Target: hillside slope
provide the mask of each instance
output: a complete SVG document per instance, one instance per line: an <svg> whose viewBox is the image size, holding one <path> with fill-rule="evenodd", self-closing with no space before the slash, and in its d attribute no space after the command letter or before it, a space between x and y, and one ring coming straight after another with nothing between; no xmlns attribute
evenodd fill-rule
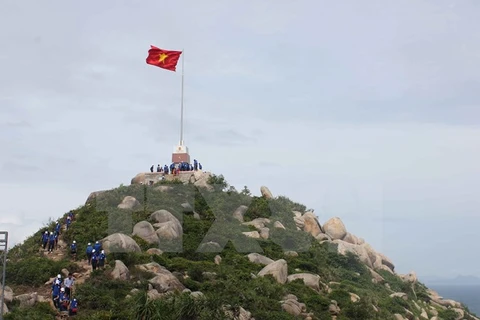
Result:
<svg viewBox="0 0 480 320"><path fill-rule="evenodd" d="M57 250L48 254L41 248L40 239L45 230L54 230L55 221L41 229L25 241L11 249L7 265L6 312L5 319L49 319L62 317L53 307L50 290L53 277L72 272L77 280L73 295L79 302L79 312L75 319L239 319L243 320L322 319L380 319L440 319L449 320L458 319L479 320L458 302L442 298L417 280L415 274L399 275L389 258L376 251L362 239L349 233L339 218L333 217L321 225L313 213L304 206L282 196L274 197L268 188L262 186L260 198L252 196L247 188L239 192L229 186L223 177L201 172L190 172L162 178L161 174L142 174L132 179L132 185L91 193L85 205L73 210L75 219L69 229L61 232ZM99 240L107 254L106 268L93 271L86 261L85 249L87 244ZM78 261L72 261L67 249L74 239L79 247ZM65 222L66 214L58 221Z"/></svg>

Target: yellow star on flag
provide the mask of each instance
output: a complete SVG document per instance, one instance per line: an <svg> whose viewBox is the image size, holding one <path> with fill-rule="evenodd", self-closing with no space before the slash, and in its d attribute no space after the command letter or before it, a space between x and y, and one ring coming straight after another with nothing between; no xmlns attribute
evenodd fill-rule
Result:
<svg viewBox="0 0 480 320"><path fill-rule="evenodd" d="M163 53L162 52L159 56L159 62L163 62L163 64L165 60L168 56L167 54Z"/></svg>

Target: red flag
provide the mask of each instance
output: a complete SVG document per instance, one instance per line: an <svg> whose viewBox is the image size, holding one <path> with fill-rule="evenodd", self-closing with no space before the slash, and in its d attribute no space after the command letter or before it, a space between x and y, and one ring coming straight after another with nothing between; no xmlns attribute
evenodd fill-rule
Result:
<svg viewBox="0 0 480 320"><path fill-rule="evenodd" d="M148 50L148 56L146 59L146 63L152 65L165 69L173 71L176 71L176 66L182 52L183 51L173 51L161 49L151 45L151 49Z"/></svg>

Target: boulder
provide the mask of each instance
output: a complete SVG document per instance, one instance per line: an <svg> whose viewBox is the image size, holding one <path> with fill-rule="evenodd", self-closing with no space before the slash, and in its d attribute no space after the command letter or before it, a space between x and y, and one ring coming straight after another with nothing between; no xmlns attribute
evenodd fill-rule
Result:
<svg viewBox="0 0 480 320"><path fill-rule="evenodd" d="M183 228L179 221L177 219L176 223L175 221L170 221L161 223L157 223L153 225L159 229L156 232L157 235L159 239L163 239L170 240L181 238L183 234Z"/></svg>
<svg viewBox="0 0 480 320"><path fill-rule="evenodd" d="M265 265L265 266L270 264L274 262L275 261L267 257L257 253L251 253L247 255L247 256L250 262L257 264Z"/></svg>
<svg viewBox="0 0 480 320"><path fill-rule="evenodd" d="M402 299L404 300L408 300L408 295L406 293L400 292L396 292L389 295L391 296L389 297L393 298L397 297Z"/></svg>
<svg viewBox="0 0 480 320"><path fill-rule="evenodd" d="M258 274L258 276L262 277L267 275L271 275L275 278L278 283L282 284L286 283L288 274L287 263L284 259L280 259L264 267Z"/></svg>
<svg viewBox="0 0 480 320"><path fill-rule="evenodd" d="M159 223L169 222L171 221L180 223L180 222L173 214L166 210L165 210L161 209L163 210L158 210L152 213L150 217L151 220L156 222Z"/></svg>
<svg viewBox="0 0 480 320"><path fill-rule="evenodd" d="M135 198L131 196L126 196L122 201L117 207L120 209L132 210L137 208L141 207L141 205L139 201Z"/></svg>
<svg viewBox="0 0 480 320"><path fill-rule="evenodd" d="M411 271L411 272L405 275L400 275L400 277L404 282L411 283L416 283L418 280L415 272L413 271Z"/></svg>
<svg viewBox="0 0 480 320"><path fill-rule="evenodd" d="M103 191L99 191L91 192L86 201L85 204L87 204L95 199L99 199L103 193L104 194L107 191L105 190L101 190Z"/></svg>
<svg viewBox="0 0 480 320"><path fill-rule="evenodd" d="M301 303L296 300L292 299L288 299L283 301L282 306L282 310L295 317L300 316L305 310L306 312L306 308L305 304Z"/></svg>
<svg viewBox="0 0 480 320"><path fill-rule="evenodd" d="M346 243L356 244L356 245L361 243L358 242L360 242L358 238L354 235L348 232L347 231L345 238L344 236L343 241L348 242Z"/></svg>
<svg viewBox="0 0 480 320"><path fill-rule="evenodd" d="M163 253L164 252L160 249L156 248L151 248L147 250L146 253L150 255L162 255Z"/></svg>
<svg viewBox="0 0 480 320"><path fill-rule="evenodd" d="M130 237L124 234L119 233L115 233L101 240L103 249L104 249L106 254L114 252L141 252L141 249L135 241Z"/></svg>
<svg viewBox="0 0 480 320"><path fill-rule="evenodd" d="M13 301L14 294L12 289L8 286L5 286L4 291L5 293L4 298L4 302L9 303ZM0 286L0 298L2 295L2 289Z"/></svg>
<svg viewBox="0 0 480 320"><path fill-rule="evenodd" d="M183 285L171 272L164 268L155 272L156 276L148 281L153 287L155 289L160 293L175 291L179 291L180 292L186 288Z"/></svg>
<svg viewBox="0 0 480 320"><path fill-rule="evenodd" d="M339 314L340 314L341 310L338 305L337 301L333 300L331 300L331 302L329 306L328 310L330 314L330 315L335 316Z"/></svg>
<svg viewBox="0 0 480 320"><path fill-rule="evenodd" d="M269 237L269 228L265 227L263 228L261 228L259 234L260 232L260 237L264 239L268 239Z"/></svg>
<svg viewBox="0 0 480 320"><path fill-rule="evenodd" d="M318 292L320 292L320 284L319 286L320 277L319 275L306 273L300 273L296 274L292 274L287 277L287 281L290 282L300 279L303 280L304 284L309 287Z"/></svg>
<svg viewBox="0 0 480 320"><path fill-rule="evenodd" d="M159 239L153 227L149 222L145 221L141 221L136 224L133 229L133 235L136 235L144 240L149 243L158 243Z"/></svg>
<svg viewBox="0 0 480 320"><path fill-rule="evenodd" d="M260 235L258 231L251 231L249 232L242 232L242 234L246 236L251 238L258 239L260 238Z"/></svg>
<svg viewBox="0 0 480 320"><path fill-rule="evenodd" d="M285 230L286 229L282 223L278 221L275 221L273 226L275 227L273 228L283 229Z"/></svg>
<svg viewBox="0 0 480 320"><path fill-rule="evenodd" d="M219 252L223 249L222 248L219 243L212 241L208 241L210 242L204 242L200 244L198 250L197 248L197 252Z"/></svg>
<svg viewBox="0 0 480 320"><path fill-rule="evenodd" d="M241 205L235 210L233 214L233 218L234 218L240 222L244 222L244 215L248 209L248 207L244 205Z"/></svg>
<svg viewBox="0 0 480 320"><path fill-rule="evenodd" d="M345 242L341 240L333 240L332 243L337 245L337 252L340 254L344 255L348 252L350 252L356 254L362 262L366 264L368 267L373 268L373 265L370 259L369 253L368 253L367 249L363 246L355 245Z"/></svg>
<svg viewBox="0 0 480 320"><path fill-rule="evenodd" d="M347 233L346 228L342 221L337 217L336 217L329 219L323 226L324 232L334 240L341 240L345 237Z"/></svg>
<svg viewBox="0 0 480 320"><path fill-rule="evenodd" d="M353 293L349 293L351 302L355 302L354 303L359 301L360 299L360 298L357 294Z"/></svg>
<svg viewBox="0 0 480 320"><path fill-rule="evenodd" d="M214 262L216 265L220 265L220 264L222 260L222 259L220 255L216 255L214 258Z"/></svg>
<svg viewBox="0 0 480 320"><path fill-rule="evenodd" d="M270 220L266 218L257 218L251 221L242 223L244 225L249 226L253 226L257 229L260 230L260 229L265 227L266 224L270 223Z"/></svg>
<svg viewBox="0 0 480 320"><path fill-rule="evenodd" d="M306 212L303 216L303 225L304 223L303 229L304 231L309 233L314 237L323 232L320 225L316 217L313 213L314 212Z"/></svg>
<svg viewBox="0 0 480 320"><path fill-rule="evenodd" d="M316 236L315 235L315 239L319 241L319 242L327 240L325 241L331 241L332 239L327 235L323 233L321 233Z"/></svg>
<svg viewBox="0 0 480 320"><path fill-rule="evenodd" d="M262 196L267 199L272 199L274 198L271 192L268 187L264 186L261 186L260 191Z"/></svg>
<svg viewBox="0 0 480 320"><path fill-rule="evenodd" d="M8 313L9 311L9 310L6 304L5 303L4 301L3 306L3 311L2 315L4 315Z"/></svg>
<svg viewBox="0 0 480 320"><path fill-rule="evenodd" d="M115 266L112 272L111 273L111 277L112 275L113 279L122 280L129 280L130 278L130 273L128 269L123 262L119 260L115 260Z"/></svg>
<svg viewBox="0 0 480 320"><path fill-rule="evenodd" d="M19 301L20 307L31 307L38 301L38 297L37 292L32 293L22 294L14 297L14 301L15 300Z"/></svg>

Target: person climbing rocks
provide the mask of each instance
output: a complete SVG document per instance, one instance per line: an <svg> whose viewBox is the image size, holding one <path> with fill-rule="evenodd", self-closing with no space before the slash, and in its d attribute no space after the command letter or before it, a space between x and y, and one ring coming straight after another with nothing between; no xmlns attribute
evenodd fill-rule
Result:
<svg viewBox="0 0 480 320"><path fill-rule="evenodd" d="M62 278L61 274L58 274L56 280L55 279L55 284L59 286L62 286L63 282L63 278Z"/></svg>
<svg viewBox="0 0 480 320"><path fill-rule="evenodd" d="M159 164L157 166L157 173L161 172L161 168Z"/></svg>
<svg viewBox="0 0 480 320"><path fill-rule="evenodd" d="M92 270L95 271L97 269L98 255L96 253L98 252L94 249L93 248L91 259Z"/></svg>
<svg viewBox="0 0 480 320"><path fill-rule="evenodd" d="M68 230L71 224L71 217L69 216L67 216L66 221L66 229Z"/></svg>
<svg viewBox="0 0 480 320"><path fill-rule="evenodd" d="M54 232L55 240L55 245L54 247L56 251L58 247L58 242L59 234L56 232Z"/></svg>
<svg viewBox="0 0 480 320"><path fill-rule="evenodd" d="M58 297L58 307L59 311L67 311L68 302L68 298L66 296L65 292L65 288L61 288L60 291L60 293ZM67 306L65 306L65 302L67 302Z"/></svg>
<svg viewBox="0 0 480 320"><path fill-rule="evenodd" d="M197 171L198 169L198 163L196 159L194 159L194 171Z"/></svg>
<svg viewBox="0 0 480 320"><path fill-rule="evenodd" d="M164 172L165 174L169 174L169 167L166 165L164 165Z"/></svg>
<svg viewBox="0 0 480 320"><path fill-rule="evenodd" d="M71 220L73 223L74 218L74 214L72 210L70 210L68 214L68 218L69 216Z"/></svg>
<svg viewBox="0 0 480 320"><path fill-rule="evenodd" d="M102 248L102 247L100 243L98 242L100 241L96 241L96 242L94 246L95 251L96 250L98 256L99 251L100 252Z"/></svg>
<svg viewBox="0 0 480 320"><path fill-rule="evenodd" d="M88 243L86 250L86 252L88 264L89 265L91 264L92 254L93 250L94 250L91 244L92 243Z"/></svg>
<svg viewBox="0 0 480 320"><path fill-rule="evenodd" d="M59 307L59 303L60 287L54 284L52 288L52 300L55 307L56 308L58 309Z"/></svg>
<svg viewBox="0 0 480 320"><path fill-rule="evenodd" d="M71 243L70 250L71 256L74 261L76 261L77 255L77 245L75 240L73 240L72 245Z"/></svg>
<svg viewBox="0 0 480 320"><path fill-rule="evenodd" d="M52 232L50 232L49 238L48 249L48 253L53 252L55 243L55 234Z"/></svg>
<svg viewBox="0 0 480 320"><path fill-rule="evenodd" d="M69 309L69 316L72 316L77 314L78 310L78 304L77 299L73 299L70 304Z"/></svg>
<svg viewBox="0 0 480 320"><path fill-rule="evenodd" d="M42 234L42 241L43 249L45 250L47 246L49 239L49 233L50 232L46 231Z"/></svg>
<svg viewBox="0 0 480 320"><path fill-rule="evenodd" d="M69 273L67 278L64 280L64 284L65 292L68 296L69 297L71 297L71 293L74 283L75 279L74 281L73 274L71 273Z"/></svg>
<svg viewBox="0 0 480 320"><path fill-rule="evenodd" d="M153 164L150 168L150 172L152 172L153 174L154 170L154 166Z"/></svg>
<svg viewBox="0 0 480 320"><path fill-rule="evenodd" d="M103 250L101 250L101 252L98 257L98 265L99 269L104 269L106 258L105 251Z"/></svg>
<svg viewBox="0 0 480 320"><path fill-rule="evenodd" d="M61 228L61 223L60 225L59 221L56 221L55 232L58 234L60 234Z"/></svg>
<svg viewBox="0 0 480 320"><path fill-rule="evenodd" d="M202 170L202 166L200 162L199 165L199 170Z"/></svg>

